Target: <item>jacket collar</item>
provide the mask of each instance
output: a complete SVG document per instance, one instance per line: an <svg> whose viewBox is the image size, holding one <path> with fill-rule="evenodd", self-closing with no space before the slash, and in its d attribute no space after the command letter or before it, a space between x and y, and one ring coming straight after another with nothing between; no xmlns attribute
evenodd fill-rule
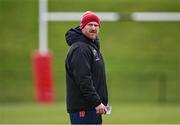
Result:
<svg viewBox="0 0 180 125"><path fill-rule="evenodd" d="M67 44L70 46L74 43L79 42L84 42L90 45L95 48L95 49L99 51L100 49L98 36L95 40L92 40L87 37L82 33L80 28L78 27L74 28L73 30L73 28L69 29L66 33L65 36Z"/></svg>

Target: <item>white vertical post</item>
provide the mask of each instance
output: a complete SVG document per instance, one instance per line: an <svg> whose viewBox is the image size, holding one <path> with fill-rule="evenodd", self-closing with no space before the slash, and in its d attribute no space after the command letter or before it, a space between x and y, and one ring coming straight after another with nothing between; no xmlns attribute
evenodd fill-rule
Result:
<svg viewBox="0 0 180 125"><path fill-rule="evenodd" d="M42 53L47 53L48 51L48 32L47 27L48 29L47 20L47 9L48 3L47 5L47 0L39 0L39 52Z"/></svg>

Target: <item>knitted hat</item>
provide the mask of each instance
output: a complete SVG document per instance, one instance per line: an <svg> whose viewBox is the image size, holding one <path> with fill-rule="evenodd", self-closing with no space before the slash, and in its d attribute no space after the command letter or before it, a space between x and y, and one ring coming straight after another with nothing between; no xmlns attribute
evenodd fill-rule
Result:
<svg viewBox="0 0 180 125"><path fill-rule="evenodd" d="M100 26L101 21L99 17L93 12L89 11L86 11L83 15L80 22L80 29L82 29L87 25L85 24L89 24L87 23L94 21L92 22L97 22Z"/></svg>

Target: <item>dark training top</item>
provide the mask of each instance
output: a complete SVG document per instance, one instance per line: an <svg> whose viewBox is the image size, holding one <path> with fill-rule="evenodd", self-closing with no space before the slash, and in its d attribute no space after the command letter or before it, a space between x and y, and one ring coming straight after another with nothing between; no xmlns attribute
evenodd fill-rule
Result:
<svg viewBox="0 0 180 125"><path fill-rule="evenodd" d="M67 107L67 112L71 113L74 112L83 111L94 110L96 106L97 106L102 103L107 106L108 100L108 95L106 81L105 71L105 67L102 55L101 56L99 45L99 40L97 39L93 41L82 34L82 33L78 26L77 28L68 30L66 34L65 35L67 44L70 46L65 63L66 73L66 87L67 91L66 95Z"/></svg>

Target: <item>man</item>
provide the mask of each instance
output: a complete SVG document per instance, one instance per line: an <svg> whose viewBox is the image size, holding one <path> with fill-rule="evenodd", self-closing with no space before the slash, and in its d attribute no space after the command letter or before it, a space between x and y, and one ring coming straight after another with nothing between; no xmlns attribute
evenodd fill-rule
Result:
<svg viewBox="0 0 180 125"><path fill-rule="evenodd" d="M80 27L73 29L68 30L65 35L67 43L70 47L65 63L66 71L66 80L67 98L66 96L67 102L67 110L70 115L71 124L102 124L102 119L101 115L106 114L107 110L108 99L108 95L106 82L105 69L103 58L100 52L99 42L98 35L101 22L99 17L93 12L88 11L84 13L80 22Z"/></svg>

